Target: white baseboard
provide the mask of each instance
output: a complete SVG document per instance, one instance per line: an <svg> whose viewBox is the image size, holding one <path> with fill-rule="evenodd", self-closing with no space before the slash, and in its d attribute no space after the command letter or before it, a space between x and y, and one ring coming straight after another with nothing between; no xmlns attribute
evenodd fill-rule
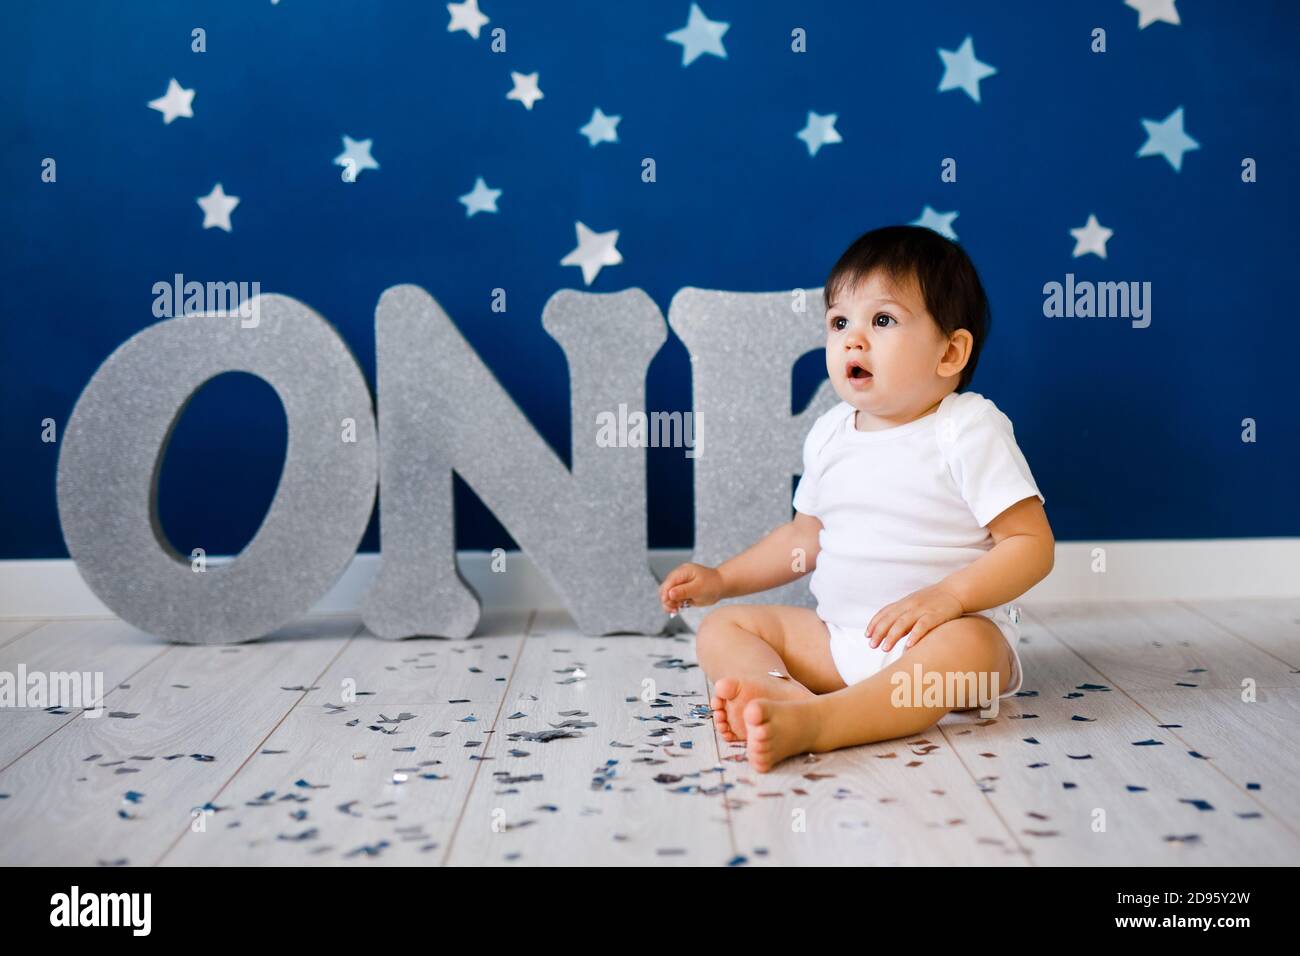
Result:
<svg viewBox="0 0 1300 956"><path fill-rule="evenodd" d="M1260 597L1300 597L1300 538L1260 538L1098 542L1058 542L1053 574L1024 595L1024 601L1077 600L1142 600L1221 599ZM108 617L112 612L87 588L70 559L0 561L0 618ZM490 553L481 551L458 551L461 573L479 594L486 607L527 610L560 606L553 591L525 554L507 552L505 573L493 573ZM337 583L312 609L311 614L354 613L378 570L379 554L359 553ZM686 549L658 549L649 554L650 566L658 577L690 555ZM1105 572L1095 571L1095 549L1105 550Z"/></svg>

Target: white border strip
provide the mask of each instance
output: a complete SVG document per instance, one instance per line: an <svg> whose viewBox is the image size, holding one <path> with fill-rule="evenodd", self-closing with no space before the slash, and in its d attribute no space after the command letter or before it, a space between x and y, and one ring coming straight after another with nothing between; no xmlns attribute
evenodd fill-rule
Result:
<svg viewBox="0 0 1300 956"><path fill-rule="evenodd" d="M1053 574L1025 594L1024 600L1139 600L1222 599L1264 597L1300 597L1300 538L1262 538L1058 543ZM24 619L111 616L112 612L88 589L70 559L0 561L0 618ZM526 555L516 551L505 553L505 572L492 572L490 552L458 551L461 573L480 595L486 607L522 610L560 606L554 592ZM311 613L355 613L378 570L379 554L358 553L335 586L312 609ZM690 555L686 549L660 549L649 554L649 562L657 577ZM1097 548L1105 552L1105 572L1095 571Z"/></svg>

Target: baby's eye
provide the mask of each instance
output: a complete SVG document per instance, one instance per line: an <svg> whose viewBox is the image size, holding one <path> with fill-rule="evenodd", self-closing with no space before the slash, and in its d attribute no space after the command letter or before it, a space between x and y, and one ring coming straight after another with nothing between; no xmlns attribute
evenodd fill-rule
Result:
<svg viewBox="0 0 1300 956"><path fill-rule="evenodd" d="M885 313L880 313L873 320L873 326L881 328L888 327L890 323L897 324L897 320ZM882 323L880 320L886 320Z"/></svg>
<svg viewBox="0 0 1300 956"><path fill-rule="evenodd" d="M830 327L836 331L843 331L847 325L847 319L841 316L832 318Z"/></svg>

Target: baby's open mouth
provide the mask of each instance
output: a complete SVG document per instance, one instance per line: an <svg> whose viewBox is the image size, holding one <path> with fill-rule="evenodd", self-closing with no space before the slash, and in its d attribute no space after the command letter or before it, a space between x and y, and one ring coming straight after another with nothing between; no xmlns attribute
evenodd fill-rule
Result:
<svg viewBox="0 0 1300 956"><path fill-rule="evenodd" d="M867 379L872 377L872 373L863 367L855 363L848 363L846 376L850 379Z"/></svg>

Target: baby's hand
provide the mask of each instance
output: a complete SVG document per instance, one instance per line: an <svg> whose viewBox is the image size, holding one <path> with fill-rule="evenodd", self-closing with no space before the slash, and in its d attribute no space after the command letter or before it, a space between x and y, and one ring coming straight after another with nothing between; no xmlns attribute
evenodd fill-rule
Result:
<svg viewBox="0 0 1300 956"><path fill-rule="evenodd" d="M913 646L935 627L962 616L965 611L961 603L954 595L938 586L932 586L917 591L882 608L868 624L865 634L873 648L878 647L887 652L910 630L911 634L906 646Z"/></svg>
<svg viewBox="0 0 1300 956"><path fill-rule="evenodd" d="M677 566L664 578L659 590L660 599L665 611L673 615L683 606L701 606L715 604L722 596L722 578L716 568L688 562Z"/></svg>

